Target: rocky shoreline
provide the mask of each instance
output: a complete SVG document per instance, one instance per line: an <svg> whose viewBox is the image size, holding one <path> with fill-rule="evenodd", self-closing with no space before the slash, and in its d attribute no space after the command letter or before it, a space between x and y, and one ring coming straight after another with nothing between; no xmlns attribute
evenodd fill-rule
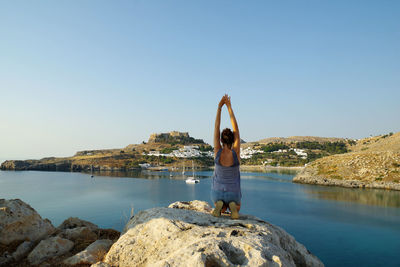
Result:
<svg viewBox="0 0 400 267"><path fill-rule="evenodd" d="M66 160L61 162L55 163L44 163L39 160L5 160L0 166L0 170L9 170L20 171L24 170L47 171L75 172L106 171L132 171L139 170L142 168L113 167L105 165L76 164L70 160Z"/></svg>
<svg viewBox="0 0 400 267"><path fill-rule="evenodd" d="M92 223L76 218L69 218L56 228L46 219L42 219L34 209L19 199L11 200L0 199L0 266L100 266L104 267L117 266L288 266L324 266L321 261L282 229L252 216L240 214L240 220L232 220L229 216L214 217L210 215L211 208L208 203L203 201L175 202L165 208L155 208L139 212L130 219L121 234L113 229L101 229Z"/></svg>
<svg viewBox="0 0 400 267"><path fill-rule="evenodd" d="M349 188L362 188L377 189L396 190L400 190L400 183L380 181L373 181L349 180L335 179L324 177L315 173L315 172L309 169L303 169L300 173L296 175L292 181L296 183L315 185L332 186L337 186Z"/></svg>
<svg viewBox="0 0 400 267"><path fill-rule="evenodd" d="M282 170L299 171L305 168L303 167L305 166L295 166L291 167L279 166L274 166L256 165L241 165L240 167L241 171L259 171L278 170Z"/></svg>

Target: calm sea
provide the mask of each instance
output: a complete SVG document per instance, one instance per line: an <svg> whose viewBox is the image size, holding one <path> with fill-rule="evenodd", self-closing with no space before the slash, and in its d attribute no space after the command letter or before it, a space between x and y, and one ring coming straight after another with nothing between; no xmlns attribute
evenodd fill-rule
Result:
<svg viewBox="0 0 400 267"><path fill-rule="evenodd" d="M350 189L297 184L291 183L294 173L242 173L242 208L241 213L252 214L283 228L316 255L328 266L400 266L400 192L395 191ZM93 222L104 228L112 228L121 230L128 219L132 208L136 212L153 207L166 206L175 201L204 200L210 202L210 185L212 172L208 171L195 173L201 178L201 183L194 185L187 185L179 173L158 173L146 172L114 174L107 176L96 174L92 179L89 174L79 173L23 171L19 172L7 171L0 171L0 198L19 198L28 203L44 217L49 218L55 226L70 216L79 217ZM135 178L123 177L130 176Z"/></svg>

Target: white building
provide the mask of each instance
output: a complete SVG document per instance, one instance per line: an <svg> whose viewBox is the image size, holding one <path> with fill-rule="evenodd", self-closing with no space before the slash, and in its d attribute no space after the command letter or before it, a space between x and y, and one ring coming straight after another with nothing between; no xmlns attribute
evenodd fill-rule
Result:
<svg viewBox="0 0 400 267"><path fill-rule="evenodd" d="M185 158L202 157L204 156L209 157L213 157L214 155L212 151L202 152L200 151L198 146L194 145L192 146L183 146L185 147L178 149L180 150L173 150L171 153L167 154L162 154L158 151L151 151L146 155L155 156L176 157L181 158Z"/></svg>
<svg viewBox="0 0 400 267"><path fill-rule="evenodd" d="M254 154L259 153L263 153L265 152L261 150L257 150L250 148L252 147L248 147L244 149L241 148L240 153L240 158L247 159L251 158Z"/></svg>

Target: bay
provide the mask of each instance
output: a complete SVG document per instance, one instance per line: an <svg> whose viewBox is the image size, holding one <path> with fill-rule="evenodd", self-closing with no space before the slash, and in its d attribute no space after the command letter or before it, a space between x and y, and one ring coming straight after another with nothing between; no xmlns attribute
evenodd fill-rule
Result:
<svg viewBox="0 0 400 267"><path fill-rule="evenodd" d="M400 261L397 254L400 250L400 192L395 191L364 189L354 189L296 184L290 182L296 173L280 171L260 173L242 172L242 206L241 213L251 214L283 228L322 260L326 266L400 266ZM135 213L148 208L166 206L175 201L188 201L196 199L210 202L211 171L196 172L196 176L201 177L201 182L193 186L185 183L181 174L165 172L103 173L96 173L92 179L88 174L80 173L25 171L0 171L0 198L12 199L19 198L26 202L39 212L42 217L49 218L56 227L67 217L78 217L96 223L101 227L121 230L129 219L132 208Z"/></svg>

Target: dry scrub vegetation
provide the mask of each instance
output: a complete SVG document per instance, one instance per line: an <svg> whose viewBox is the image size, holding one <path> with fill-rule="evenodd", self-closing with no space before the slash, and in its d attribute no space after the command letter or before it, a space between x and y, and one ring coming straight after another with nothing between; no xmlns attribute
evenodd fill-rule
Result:
<svg viewBox="0 0 400 267"><path fill-rule="evenodd" d="M359 180L371 182L378 181L395 182L400 183L400 132L398 133L384 135L358 140L356 145L351 146L351 152L344 154L335 155L319 159L307 166L308 169L312 169L316 175L332 179Z"/></svg>

